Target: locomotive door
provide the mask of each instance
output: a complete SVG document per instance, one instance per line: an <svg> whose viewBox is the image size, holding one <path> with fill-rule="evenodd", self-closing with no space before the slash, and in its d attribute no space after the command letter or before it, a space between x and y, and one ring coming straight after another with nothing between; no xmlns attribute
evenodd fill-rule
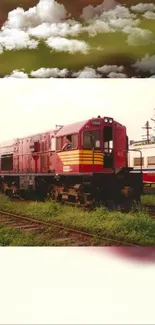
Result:
<svg viewBox="0 0 155 325"><path fill-rule="evenodd" d="M115 125L114 134L114 155L115 161L114 168L121 168L126 166L127 157L127 153L126 136L126 128L121 126L117 124Z"/></svg>
<svg viewBox="0 0 155 325"><path fill-rule="evenodd" d="M114 167L114 160L113 143L113 127L110 125L106 126L104 126L103 133L103 144L104 164L104 168L110 169Z"/></svg>

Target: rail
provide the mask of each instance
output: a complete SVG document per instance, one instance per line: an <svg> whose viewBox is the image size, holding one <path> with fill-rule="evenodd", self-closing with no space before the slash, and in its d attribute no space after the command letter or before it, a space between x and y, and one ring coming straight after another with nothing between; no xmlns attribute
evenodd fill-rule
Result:
<svg viewBox="0 0 155 325"><path fill-rule="evenodd" d="M106 241L109 243L113 243L119 245L125 246L140 247L140 245L134 244L128 242L120 241L119 240L108 237L96 235L97 234L88 233L82 230L79 230L64 226L60 224L53 222L47 222L39 220L36 218L27 217L19 215L18 215L4 211L0 211L0 215L4 215L8 217L13 218L19 221L26 221L37 226L55 227L65 231L68 232L83 236L88 239L97 239L101 241ZM34 230L34 229L35 228L31 229ZM5 222L4 223L5 225Z"/></svg>

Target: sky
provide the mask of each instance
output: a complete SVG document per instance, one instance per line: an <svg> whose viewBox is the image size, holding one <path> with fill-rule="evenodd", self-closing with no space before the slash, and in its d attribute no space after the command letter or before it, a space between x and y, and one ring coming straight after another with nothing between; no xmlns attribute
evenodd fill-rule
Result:
<svg viewBox="0 0 155 325"><path fill-rule="evenodd" d="M128 135L130 140L139 140L145 132L142 128L147 120L153 118L155 105L155 79L78 79L20 79L0 79L1 116L0 141L1 142L33 134L51 130L58 124L64 125L91 118L98 115L111 117L126 126Z"/></svg>

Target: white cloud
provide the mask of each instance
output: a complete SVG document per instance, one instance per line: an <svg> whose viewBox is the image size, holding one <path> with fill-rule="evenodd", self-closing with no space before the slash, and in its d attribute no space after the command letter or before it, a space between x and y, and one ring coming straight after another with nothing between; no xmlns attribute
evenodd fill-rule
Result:
<svg viewBox="0 0 155 325"><path fill-rule="evenodd" d="M86 54L88 51L89 47L85 41L80 41L73 39L68 39L60 37L51 37L47 39L46 44L51 48L54 50L62 52L61 51L72 53L72 54L76 52L81 52L84 54Z"/></svg>
<svg viewBox="0 0 155 325"><path fill-rule="evenodd" d="M51 78L49 77L55 78L60 77L62 78L67 76L68 72L68 70L67 69L63 69L61 70L57 68L41 68L35 71L32 71L30 74L30 76L40 78Z"/></svg>
<svg viewBox="0 0 155 325"><path fill-rule="evenodd" d="M122 73L112 72L111 71L108 75L109 78L127 78L127 75Z"/></svg>
<svg viewBox="0 0 155 325"><path fill-rule="evenodd" d="M140 23L140 19L135 19L136 15L130 12L130 10L124 6L118 5L113 9L111 10L105 11L104 8L103 4L101 5L96 7L92 7L91 5L85 8L84 7L83 13L81 17L89 24L85 29L89 34L91 36L93 36L100 32L104 32L105 33L110 32L114 32L122 29L126 26L136 26Z"/></svg>
<svg viewBox="0 0 155 325"><path fill-rule="evenodd" d="M95 69L89 67L85 67L83 70L76 72L72 74L73 77L82 78L98 78L99 76L95 70Z"/></svg>
<svg viewBox="0 0 155 325"><path fill-rule="evenodd" d="M139 3L139 4L132 6L131 5L131 10L137 13L143 13L149 11L154 11L155 9L155 4L151 3Z"/></svg>
<svg viewBox="0 0 155 325"><path fill-rule="evenodd" d="M116 73L117 72L121 72L125 69L124 68L123 66L111 65L105 65L97 68L97 72L105 74L108 74L112 72Z"/></svg>
<svg viewBox="0 0 155 325"><path fill-rule="evenodd" d="M146 54L145 57L140 60L138 60L131 66L133 67L138 71L147 72L151 72L149 73L154 74L155 72L155 55L151 56L148 54Z"/></svg>
<svg viewBox="0 0 155 325"><path fill-rule="evenodd" d="M155 19L155 13L151 12L152 11L148 11L142 16L147 19L152 19L150 20Z"/></svg>
<svg viewBox="0 0 155 325"><path fill-rule="evenodd" d="M134 26L132 27L139 25L140 23L140 19L132 20L134 19L128 18L120 18L116 19L111 19L111 22L110 20L109 25L113 28L118 29L122 29L126 27L127 26Z"/></svg>
<svg viewBox="0 0 155 325"><path fill-rule="evenodd" d="M94 17L98 17L105 11L109 11L110 9L114 9L116 5L116 1L114 0L104 0L102 4L96 6L88 5L87 7L83 8L83 10L81 16L80 15L81 19L82 19L86 21L92 20Z"/></svg>
<svg viewBox="0 0 155 325"><path fill-rule="evenodd" d="M50 23L44 23L36 27L30 28L28 30L28 34L34 37L36 37L42 39L46 39L52 36L58 36L62 37L71 36L77 36L82 30L82 26L81 24L76 22L77 21L66 21L68 22L56 23L48 24Z"/></svg>
<svg viewBox="0 0 155 325"><path fill-rule="evenodd" d="M31 71L30 75L31 77L40 78L56 78L61 77L59 78L67 77L69 73L71 77L76 78L101 78L102 76L103 75L108 76L112 76L112 72L114 74L114 78L119 77L121 78L126 75L121 72L125 71L123 66L111 65L105 65L94 69L96 68L89 67L87 66L82 70L75 72L73 72L65 68L61 70L58 68L41 68L35 71ZM18 77L27 76L26 72L24 75L23 71L15 70L14 70L12 74L10 76Z"/></svg>
<svg viewBox="0 0 155 325"><path fill-rule="evenodd" d="M93 21L89 26L83 28L83 30L88 32L91 37L93 37L98 33L105 33L114 32L114 29L111 28L108 23L100 20L95 20L97 21Z"/></svg>
<svg viewBox="0 0 155 325"><path fill-rule="evenodd" d="M120 18L123 19L129 19L134 18L132 19L136 18L135 14L132 14L129 9L121 5L117 5L115 9L107 11L103 11L101 15L100 14L100 19L104 19L102 20L110 22L112 20L116 20Z"/></svg>
<svg viewBox="0 0 155 325"><path fill-rule="evenodd" d="M66 18L66 14L67 14L65 7L54 0L40 0L38 4L32 8L26 11L25 12L23 8L18 8L8 13L8 20L5 25L10 28L26 29L28 28L35 27L45 22L46 23L58 23Z"/></svg>
<svg viewBox="0 0 155 325"><path fill-rule="evenodd" d="M29 35L24 31L19 30L15 29L7 29L9 28L5 29L1 32L0 33L0 44L7 50L17 50L25 48L33 49L37 47L39 42L33 39L30 39Z"/></svg>
<svg viewBox="0 0 155 325"><path fill-rule="evenodd" d="M150 30L134 27L126 26L123 30L124 33L129 34L127 40L128 45L146 45L151 43L155 41L155 39L154 35Z"/></svg>
<svg viewBox="0 0 155 325"><path fill-rule="evenodd" d="M0 34L0 43L1 41L0 54L3 50L2 46L8 50L19 50L23 48L37 48L39 43L34 37L40 40L42 38L49 47L56 51L64 51L72 53L79 51L86 54L90 48L86 42L74 39L66 39L69 36L74 38L83 32L87 32L91 38L92 37L99 33L107 33L119 31L123 31L124 33L125 28L134 27L138 26L141 19L137 19L137 15L133 14L127 7L120 5L116 5L116 0L104 0L103 3L95 7L90 5L83 9L83 12L81 16L86 22L84 25L70 18L64 6L59 4L54 0L40 0L38 4L26 11L22 8L17 8L9 13L7 22L4 25ZM140 29L132 29L132 33L127 31L129 35L127 41L129 45L140 44L148 44L152 39L151 31L148 31ZM147 9L146 15L148 11L152 9L152 4L146 4L147 8L144 4L138 4L143 6L143 11ZM142 10L142 6L138 7L134 6L141 9L134 9L136 10Z"/></svg>
<svg viewBox="0 0 155 325"><path fill-rule="evenodd" d="M11 76L7 76L4 78L28 78L28 75L22 71L17 70L13 70L13 72L9 75Z"/></svg>

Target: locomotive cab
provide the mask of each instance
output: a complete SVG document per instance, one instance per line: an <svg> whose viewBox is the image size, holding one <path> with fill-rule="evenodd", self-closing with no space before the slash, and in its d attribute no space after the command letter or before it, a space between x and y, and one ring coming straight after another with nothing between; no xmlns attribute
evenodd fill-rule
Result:
<svg viewBox="0 0 155 325"><path fill-rule="evenodd" d="M112 172L116 169L127 167L127 153L128 149L126 143L126 128L122 125L118 123L110 117L106 117L100 118L90 120L88 125L87 123L81 133L82 135L82 140L81 144L83 150L87 150L92 151L92 166L93 172ZM84 172L84 165L82 170Z"/></svg>

